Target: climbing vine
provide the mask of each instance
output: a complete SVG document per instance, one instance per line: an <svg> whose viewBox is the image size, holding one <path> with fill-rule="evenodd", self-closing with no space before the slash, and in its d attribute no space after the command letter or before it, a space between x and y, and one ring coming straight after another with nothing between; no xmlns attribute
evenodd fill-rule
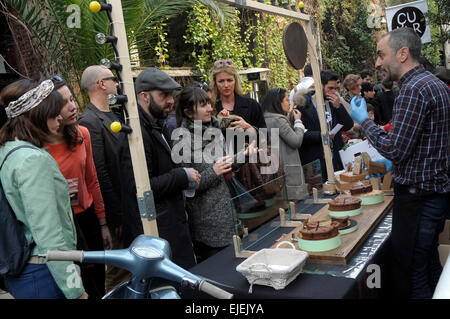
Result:
<svg viewBox="0 0 450 319"><path fill-rule="evenodd" d="M202 4L194 6L188 17L187 29L184 38L185 42L192 44L194 48L191 57L192 62L201 73L203 80L209 80L209 72L215 60L222 59L232 59L239 71L244 68L261 67L270 68L269 87L278 87L289 88L289 82L296 83L297 72L288 65L285 58L280 59L284 54L282 43L283 28L289 21L283 18L258 13L250 14L244 10L236 10L232 19L227 20L224 27L220 27L218 22ZM250 91L250 85L243 76L243 87L245 92Z"/></svg>
<svg viewBox="0 0 450 319"><path fill-rule="evenodd" d="M167 30L167 19L162 18L159 23L149 28L149 31L156 36L156 44L154 48L156 59L156 63L157 61L159 67L168 68L167 62L169 57L168 45L167 36L168 35Z"/></svg>
<svg viewBox="0 0 450 319"><path fill-rule="evenodd" d="M376 44L374 36L373 29L369 28L366 23L368 15L367 8L369 1L365 0L350 0L346 1L322 0L321 17L320 21L321 25L322 44L324 63L324 67L333 69L343 75L351 73L357 73L365 69L373 70Z"/></svg>

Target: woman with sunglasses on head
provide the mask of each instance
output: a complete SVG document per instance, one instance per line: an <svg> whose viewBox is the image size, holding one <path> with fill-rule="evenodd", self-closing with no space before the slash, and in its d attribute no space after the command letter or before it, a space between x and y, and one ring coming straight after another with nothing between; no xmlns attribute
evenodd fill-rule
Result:
<svg viewBox="0 0 450 319"><path fill-rule="evenodd" d="M287 115L290 109L289 96L287 90L280 88L273 88L268 91L262 103L262 107L268 130L277 129L279 132L279 142L280 162L286 174L286 181L287 195L289 200L303 200L308 194L304 178L302 166L298 150L302 145L305 128L301 120L302 113L294 108L292 112L295 121L292 129Z"/></svg>
<svg viewBox="0 0 450 319"><path fill-rule="evenodd" d="M42 148L50 134L56 134L60 126L61 116L59 115L64 105L62 95L54 89L54 84L50 79L42 82L34 80L19 80L5 87L0 94L0 104L5 107L8 120L0 131L0 160L3 164L0 174L1 181L6 197L18 221L22 223L25 237L32 248L31 257L18 277L4 277L6 289L17 299L43 298L47 299L80 298L87 298L82 282L72 262L46 262L37 254L44 254L49 250L75 250L77 241L76 230L71 209L68 185L57 164L48 152Z"/></svg>
<svg viewBox="0 0 450 319"><path fill-rule="evenodd" d="M79 226L80 238L84 239L84 246L79 242L79 249L88 250L98 250L111 249L112 245L111 235L105 217L105 210L93 158L90 135L88 129L77 124L78 117L77 108L74 98L65 81L59 75L52 78L56 90L63 96L64 104L60 114L62 118L59 129L48 134L48 141L45 145L58 164L62 173L68 182L71 195L71 204L75 219ZM81 274L90 298L99 299L105 294L105 265L94 265L89 267L82 267Z"/></svg>
<svg viewBox="0 0 450 319"><path fill-rule="evenodd" d="M210 83L212 90L213 100L216 100L215 107L217 114L224 109L235 116L239 120L231 122L231 128L253 132L257 129L266 127L263 114L259 103L253 99L243 96L243 94L239 74L234 64L231 60L227 59L228 60L219 60L215 62L211 70Z"/></svg>
<svg viewBox="0 0 450 319"><path fill-rule="evenodd" d="M182 166L196 169L201 174L201 181L194 195L186 199L186 204L189 214L189 218L195 253L199 262L213 255L231 243L234 233L234 222L237 218L233 214L230 192L226 182L226 178L231 178L231 172L238 169L242 164L238 164L236 158L248 156L256 153L255 142L233 158L225 155L225 142L217 119L212 115L213 111L210 98L204 89L192 85L186 87L178 94L175 102L177 126L184 130L174 131L181 139L177 140L173 150L181 150L183 153L180 161Z"/></svg>

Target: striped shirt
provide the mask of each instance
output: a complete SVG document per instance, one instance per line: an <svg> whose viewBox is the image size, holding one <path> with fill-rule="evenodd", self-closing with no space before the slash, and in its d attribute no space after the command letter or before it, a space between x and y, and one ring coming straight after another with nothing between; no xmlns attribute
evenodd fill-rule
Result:
<svg viewBox="0 0 450 319"><path fill-rule="evenodd" d="M450 159L450 89L439 79L419 65L406 73L399 81L399 93L394 103L393 112L392 129L389 133L379 128L374 122L369 119L364 120L361 125L370 143L386 158L393 162L393 178L396 183L407 185L413 185L421 189L441 193L450 193L449 169Z"/></svg>

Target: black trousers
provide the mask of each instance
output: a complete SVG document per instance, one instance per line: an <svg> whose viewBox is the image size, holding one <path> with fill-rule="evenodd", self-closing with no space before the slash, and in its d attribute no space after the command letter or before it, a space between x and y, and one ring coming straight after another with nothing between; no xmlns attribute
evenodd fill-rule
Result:
<svg viewBox="0 0 450 319"><path fill-rule="evenodd" d="M103 241L99 222L94 210L94 206L92 205L85 211L74 215L77 226L77 249L82 250L93 251L104 250ZM81 264L81 275L84 287L90 299L101 299L105 293L105 264Z"/></svg>

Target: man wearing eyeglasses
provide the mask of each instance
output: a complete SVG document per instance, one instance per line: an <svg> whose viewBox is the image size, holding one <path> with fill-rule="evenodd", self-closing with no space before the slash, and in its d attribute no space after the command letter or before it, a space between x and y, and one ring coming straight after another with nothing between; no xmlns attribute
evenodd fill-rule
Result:
<svg viewBox="0 0 450 319"><path fill-rule="evenodd" d="M184 268L189 268L195 265L195 258L188 223L183 194L184 190L195 190L200 182L200 174L193 168L183 168L176 165L171 159L171 139L167 129L165 123L174 103L173 92L179 90L181 86L161 70L154 68L149 68L142 71L137 78L135 84L140 122L148 172L155 202L157 224L159 236L169 242L172 252L172 261ZM136 196L136 189L128 141L127 137L122 137L120 142L119 157L121 172L124 219L124 245L130 244L138 235L143 234L143 228Z"/></svg>
<svg viewBox="0 0 450 319"><path fill-rule="evenodd" d="M95 65L87 67L82 75L81 82L82 89L86 91L90 100L79 120L79 124L88 128L91 138L93 156L101 191L105 206L106 219L113 241L113 249L118 249L123 248L121 235L122 229L121 194L120 185L119 166L117 158L117 150L119 138L123 133L115 133L110 130L110 126L112 122L118 120L118 116L110 110L108 94L117 94L118 82L109 68L99 65ZM108 291L127 278L127 272L123 271L118 268L108 266L106 274L106 290Z"/></svg>

